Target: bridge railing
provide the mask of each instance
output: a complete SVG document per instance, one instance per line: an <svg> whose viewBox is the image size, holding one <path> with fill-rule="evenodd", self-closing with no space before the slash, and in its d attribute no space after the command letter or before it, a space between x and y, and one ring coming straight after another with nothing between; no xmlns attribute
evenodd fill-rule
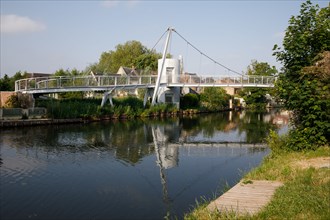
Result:
<svg viewBox="0 0 330 220"><path fill-rule="evenodd" d="M157 75L127 76L111 76L79 76L69 77L65 76L55 77L42 77L22 79L15 82L15 91L47 90L64 88L97 87L103 88L110 87L122 87L130 85L156 85ZM271 76L253 76L231 77L214 77L181 75L178 83L188 85L207 85L248 86L256 86L260 85L267 86L272 86L275 82L276 78Z"/></svg>
<svg viewBox="0 0 330 220"><path fill-rule="evenodd" d="M154 75L148 76L141 75L143 76L99 76L95 77L91 76L69 77L64 76L56 77L42 77L22 79L15 82L15 91L27 91L31 90L52 89L64 88L77 87L109 87L114 86L137 85L154 85L156 82L157 76Z"/></svg>
<svg viewBox="0 0 330 220"><path fill-rule="evenodd" d="M222 77L224 76L219 77L215 77L195 76L191 76L184 75L180 76L180 82L186 84L215 84L236 85L272 85L276 82L276 78L272 76L251 76L253 75L238 77Z"/></svg>

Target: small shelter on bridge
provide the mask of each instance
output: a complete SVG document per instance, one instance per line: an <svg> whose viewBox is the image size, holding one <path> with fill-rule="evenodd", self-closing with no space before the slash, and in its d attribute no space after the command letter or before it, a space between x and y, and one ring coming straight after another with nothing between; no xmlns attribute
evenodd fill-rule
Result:
<svg viewBox="0 0 330 220"><path fill-rule="evenodd" d="M156 91L156 95L157 103L171 103L175 105L179 108L180 102L180 88L178 87L167 87L167 84L172 83L179 83L180 81L180 70L181 72L180 63L180 59L171 59L167 58L169 59L165 59L163 68L160 68L163 64L161 59L158 60L158 75L161 76L160 79L160 84L158 90ZM145 93L144 103L146 103L148 98L151 97L154 92L155 88L149 88L146 94ZM161 69L163 69L163 73L160 73Z"/></svg>

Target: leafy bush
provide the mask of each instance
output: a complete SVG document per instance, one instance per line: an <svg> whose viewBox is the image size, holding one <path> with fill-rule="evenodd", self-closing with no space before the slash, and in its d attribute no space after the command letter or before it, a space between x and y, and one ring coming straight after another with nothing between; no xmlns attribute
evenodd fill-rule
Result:
<svg viewBox="0 0 330 220"><path fill-rule="evenodd" d="M205 88L203 93L201 93L200 98L202 107L204 107L209 110L212 111L218 111L223 109L227 107L229 107L229 101L230 97L223 88L209 87L207 88Z"/></svg>
<svg viewBox="0 0 330 220"><path fill-rule="evenodd" d="M18 108L22 107L20 105L19 99L18 101L18 96L16 95L11 95L6 102L5 105L6 108Z"/></svg>
<svg viewBox="0 0 330 220"><path fill-rule="evenodd" d="M187 109L198 108L199 106L199 96L197 94L189 93L187 94L182 97L181 96L180 103L180 108L183 109Z"/></svg>

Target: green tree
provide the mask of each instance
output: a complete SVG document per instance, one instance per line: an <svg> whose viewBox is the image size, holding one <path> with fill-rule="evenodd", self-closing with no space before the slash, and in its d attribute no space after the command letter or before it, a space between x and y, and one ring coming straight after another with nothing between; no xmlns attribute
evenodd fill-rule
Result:
<svg viewBox="0 0 330 220"><path fill-rule="evenodd" d="M204 89L203 93L200 94L200 97L201 105L206 108L212 111L216 111L226 108L224 107L228 107L229 103L230 95L228 95L224 89L219 87L209 87Z"/></svg>
<svg viewBox="0 0 330 220"><path fill-rule="evenodd" d="M285 77L291 81L299 81L300 71L302 67L310 66L313 64L314 58L321 52L330 50L330 6L320 9L318 5L312 5L311 1L307 1L301 5L300 15L291 17L289 21L289 25L286 31L283 41L283 49L277 45L274 45L274 54L278 60L283 64Z"/></svg>
<svg viewBox="0 0 330 220"><path fill-rule="evenodd" d="M309 148L313 149L330 141L330 133L329 110L330 106L329 93L329 77L328 70L325 66L321 72L317 67L322 63L327 63L327 56L325 51L330 51L330 6L320 9L318 5L313 5L309 0L301 5L300 15L291 17L283 42L283 49L275 45L274 48L274 54L278 60L283 64L283 68L276 85L277 92L287 108L293 112L293 124L295 129L290 131L290 142L287 146L297 150Z"/></svg>
<svg viewBox="0 0 330 220"><path fill-rule="evenodd" d="M0 91L9 91L11 90L10 79L8 75L6 73L3 78L0 79Z"/></svg>
<svg viewBox="0 0 330 220"><path fill-rule="evenodd" d="M100 70L105 73L116 73L118 70L120 66L122 66L131 67L135 65L135 62L137 58L143 54L145 54L147 51L146 47L142 45L139 41L129 41L124 44L118 44L115 51L103 52L101 55L98 66L99 70Z"/></svg>
<svg viewBox="0 0 330 220"><path fill-rule="evenodd" d="M6 73L4 77L0 79L0 91L14 91L15 89L15 81L26 78L27 77L27 73L26 71L25 72L17 71L13 77L9 77Z"/></svg>
<svg viewBox="0 0 330 220"><path fill-rule="evenodd" d="M240 93L240 94L244 99L246 103L248 106L253 108L266 107L267 101L266 94L271 94L273 89L269 88L244 88ZM252 75L257 76L274 76L276 75L278 71L276 70L275 66L271 67L267 62L259 62L255 60L248 66L247 71L247 75L252 76Z"/></svg>
<svg viewBox="0 0 330 220"><path fill-rule="evenodd" d="M162 55L153 51L149 51L146 53L142 54L138 57L136 59L134 62L134 65L137 69L157 71L158 67L158 58L159 60L162 56ZM149 74L151 73L146 73Z"/></svg>
<svg viewBox="0 0 330 220"><path fill-rule="evenodd" d="M103 72L99 67L98 63L96 62L97 63L93 63L88 66L85 68L84 73L86 75L90 75L91 71L94 73L94 74Z"/></svg>

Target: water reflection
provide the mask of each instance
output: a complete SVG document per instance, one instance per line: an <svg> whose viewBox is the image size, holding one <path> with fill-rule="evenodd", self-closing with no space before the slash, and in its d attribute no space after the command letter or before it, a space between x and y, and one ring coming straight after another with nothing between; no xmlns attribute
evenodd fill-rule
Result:
<svg viewBox="0 0 330 220"><path fill-rule="evenodd" d="M140 120L123 122L108 123L110 122L73 125L45 127L21 128L11 130L10 135L3 134L1 143L19 149L23 147L29 153L29 149L33 149L36 154L38 150L46 152L54 152L59 153L67 151L71 153L97 150L104 151L111 151L118 159L133 165L139 162L143 157L153 154L155 150L161 148L159 152L163 155L164 164L168 164L165 160L172 157L165 154L173 152L173 156L177 158L175 149L177 143L202 143L211 145L223 143L241 143L241 146L248 143L263 143L268 135L270 129L278 130L287 125L288 121L288 116L282 115L278 112L272 113L236 112L226 112L222 114L208 114L200 116L185 117L180 119L173 119L169 121L144 121Z"/></svg>
<svg viewBox="0 0 330 220"><path fill-rule="evenodd" d="M275 129L283 128L284 123L271 124L279 118L280 112L260 113L238 112L228 112L221 114L211 114L159 121L147 120L140 120L125 122L113 122L21 128L1 130L0 137L0 146L1 192L4 192L1 201L1 206L5 211L1 213L1 219L19 219L32 217L35 212L40 219L55 216L65 218L94 219L123 218L144 218L161 219L168 212L179 217L191 207L199 196L206 195L213 196L220 180L233 185L240 177L237 170L247 170L259 163L263 156L267 154L267 150L262 142L268 134L270 128ZM15 213L17 206L24 207L19 214ZM46 205L47 210L41 208ZM72 203L77 205L72 208Z"/></svg>

